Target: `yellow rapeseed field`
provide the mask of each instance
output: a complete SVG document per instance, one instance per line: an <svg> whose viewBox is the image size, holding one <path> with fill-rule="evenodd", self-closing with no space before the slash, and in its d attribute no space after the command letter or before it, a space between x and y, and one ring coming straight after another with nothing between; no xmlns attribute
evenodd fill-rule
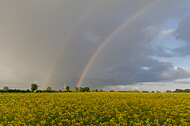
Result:
<svg viewBox="0 0 190 126"><path fill-rule="evenodd" d="M190 125L190 94L186 93L137 93L103 92L92 92L90 93L34 93L18 94L20 93L10 94L6 93L4 94L0 94L0 124L5 125L37 125L41 126L46 125L58 125L60 126L71 125L124 125L122 126L129 125L153 125L157 126L162 125L168 126L169 125Z"/></svg>

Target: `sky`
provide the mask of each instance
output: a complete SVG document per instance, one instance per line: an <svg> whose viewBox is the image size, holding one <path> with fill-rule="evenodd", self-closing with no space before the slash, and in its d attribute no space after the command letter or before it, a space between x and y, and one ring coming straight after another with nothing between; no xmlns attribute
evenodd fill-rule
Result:
<svg viewBox="0 0 190 126"><path fill-rule="evenodd" d="M7 85L9 88L30 89L31 83L37 82L39 89L45 89L49 86L56 90L63 89L65 85L69 85L73 90L82 74L86 73L80 85L82 87L87 86L91 89L100 88L107 90L132 90L161 91L190 88L190 7L190 0L108 0L49 0L20 0L14 1L0 0L0 89ZM102 44L110 35L112 35L93 60L85 72L85 68L95 53ZM120 27L125 20L130 20Z"/></svg>

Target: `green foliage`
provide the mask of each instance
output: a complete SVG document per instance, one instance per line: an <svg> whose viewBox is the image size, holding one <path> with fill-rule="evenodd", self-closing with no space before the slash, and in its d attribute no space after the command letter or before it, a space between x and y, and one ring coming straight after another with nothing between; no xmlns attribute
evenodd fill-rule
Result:
<svg viewBox="0 0 190 126"><path fill-rule="evenodd" d="M69 91L70 87L68 86L66 86L66 91L70 92Z"/></svg>
<svg viewBox="0 0 190 126"><path fill-rule="evenodd" d="M170 90L165 91L168 93L173 92Z"/></svg>
<svg viewBox="0 0 190 126"><path fill-rule="evenodd" d="M142 93L150 93L147 91L142 91Z"/></svg>
<svg viewBox="0 0 190 126"><path fill-rule="evenodd" d="M94 89L96 90L91 90L91 92L98 92L98 89Z"/></svg>
<svg viewBox="0 0 190 126"><path fill-rule="evenodd" d="M181 89L176 89L175 92L185 92Z"/></svg>
<svg viewBox="0 0 190 126"><path fill-rule="evenodd" d="M8 91L0 90L0 92L4 92L15 93L29 93L31 91L29 89L25 90L17 89L9 89Z"/></svg>
<svg viewBox="0 0 190 126"><path fill-rule="evenodd" d="M29 88L28 90L27 88L26 92L30 92Z"/></svg>
<svg viewBox="0 0 190 126"><path fill-rule="evenodd" d="M186 90L181 89L177 89L173 92L181 93L179 92L185 92L186 93L190 92L190 89L184 89Z"/></svg>
<svg viewBox="0 0 190 126"><path fill-rule="evenodd" d="M86 92L90 92L90 88L89 87L85 87L84 90Z"/></svg>
<svg viewBox="0 0 190 126"><path fill-rule="evenodd" d="M98 92L102 92L104 91L100 88Z"/></svg>
<svg viewBox="0 0 190 126"><path fill-rule="evenodd" d="M84 87L79 87L79 92L90 92L90 88L88 87L86 87L82 88Z"/></svg>
<svg viewBox="0 0 190 126"><path fill-rule="evenodd" d="M110 92L115 92L115 90L110 90Z"/></svg>
<svg viewBox="0 0 190 126"><path fill-rule="evenodd" d="M52 91L51 87L47 87L46 90L47 91Z"/></svg>
<svg viewBox="0 0 190 126"><path fill-rule="evenodd" d="M134 90L133 92L140 92L138 90Z"/></svg>
<svg viewBox="0 0 190 126"><path fill-rule="evenodd" d="M31 84L31 90L33 93L36 89L37 91L38 85L36 83L32 83L34 84Z"/></svg>
<svg viewBox="0 0 190 126"><path fill-rule="evenodd" d="M9 90L8 86L6 86L2 89L5 91L8 91Z"/></svg>
<svg viewBox="0 0 190 126"><path fill-rule="evenodd" d="M190 92L190 89L185 89L184 92Z"/></svg>

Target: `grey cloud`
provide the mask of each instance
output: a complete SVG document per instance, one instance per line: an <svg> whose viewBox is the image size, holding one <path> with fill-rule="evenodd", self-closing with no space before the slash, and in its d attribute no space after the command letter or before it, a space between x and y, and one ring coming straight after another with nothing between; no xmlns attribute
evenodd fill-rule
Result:
<svg viewBox="0 0 190 126"><path fill-rule="evenodd" d="M178 47L172 50L175 54L176 52L178 56L186 56L190 55L190 50L189 52L190 46L190 38L189 34L190 30L190 22L189 24L190 20L190 15L189 15L181 21L178 27L175 32L175 35L176 39L180 40L186 43L185 44L185 45L181 47Z"/></svg>
<svg viewBox="0 0 190 126"><path fill-rule="evenodd" d="M180 22L179 26L178 27L175 32L177 39L181 39L189 43L190 41L189 42L190 39L189 34L188 34L190 30L190 26L189 28L190 22L189 23L190 19L190 15L188 16Z"/></svg>

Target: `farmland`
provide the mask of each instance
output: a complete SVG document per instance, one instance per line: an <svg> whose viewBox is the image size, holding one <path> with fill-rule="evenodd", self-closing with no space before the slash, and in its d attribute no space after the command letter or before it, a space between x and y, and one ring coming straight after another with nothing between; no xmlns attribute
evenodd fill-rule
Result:
<svg viewBox="0 0 190 126"><path fill-rule="evenodd" d="M105 92L88 92L86 93L23 93L8 93L0 94L0 124L5 125L61 125L95 125L170 125L190 125L190 93L147 93Z"/></svg>

